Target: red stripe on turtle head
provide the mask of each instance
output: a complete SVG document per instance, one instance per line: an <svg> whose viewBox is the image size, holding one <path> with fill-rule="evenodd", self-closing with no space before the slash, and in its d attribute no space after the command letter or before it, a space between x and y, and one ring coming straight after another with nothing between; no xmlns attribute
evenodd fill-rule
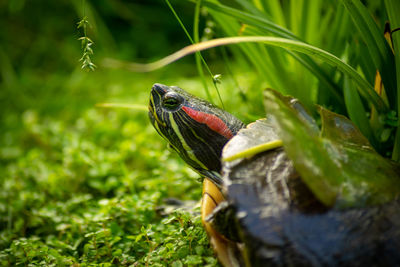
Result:
<svg viewBox="0 0 400 267"><path fill-rule="evenodd" d="M184 106L182 108L188 116L192 118L194 120L200 123L205 124L212 130L227 138L228 139L232 139L233 135L231 131L224 121L222 120L218 117L212 114L210 114L203 112Z"/></svg>

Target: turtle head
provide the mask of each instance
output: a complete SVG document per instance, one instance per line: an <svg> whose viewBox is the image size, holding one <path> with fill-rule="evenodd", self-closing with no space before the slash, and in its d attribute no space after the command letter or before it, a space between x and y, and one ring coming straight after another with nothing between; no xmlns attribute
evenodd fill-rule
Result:
<svg viewBox="0 0 400 267"><path fill-rule="evenodd" d="M198 98L190 94L178 87L159 84L154 84L151 91L149 106L149 117L154 127L161 136L168 141L171 146L180 156L187 163L195 170L201 174L210 178L216 183L220 183L219 173L221 168L220 158L223 147L229 139L235 135L239 130L245 126L241 121L229 113L216 107L207 101Z"/></svg>

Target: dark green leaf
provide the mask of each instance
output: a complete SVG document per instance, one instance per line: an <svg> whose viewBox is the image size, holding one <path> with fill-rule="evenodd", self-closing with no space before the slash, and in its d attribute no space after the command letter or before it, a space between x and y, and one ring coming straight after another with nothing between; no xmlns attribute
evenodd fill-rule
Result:
<svg viewBox="0 0 400 267"><path fill-rule="evenodd" d="M396 71L393 54L390 47L384 37L383 30L380 30L364 5L358 0L343 0L343 3L350 14L360 34L364 40L370 53L370 56L375 65L375 68L378 69L381 75L390 104L392 108L396 108Z"/></svg>
<svg viewBox="0 0 400 267"><path fill-rule="evenodd" d="M352 80L345 76L344 89L344 97L346 105L347 111L351 120L358 126L363 134L370 140L375 140L375 138L372 132L370 124L367 115L366 111L363 105L360 97L356 89L353 84ZM376 140L374 145L377 145Z"/></svg>

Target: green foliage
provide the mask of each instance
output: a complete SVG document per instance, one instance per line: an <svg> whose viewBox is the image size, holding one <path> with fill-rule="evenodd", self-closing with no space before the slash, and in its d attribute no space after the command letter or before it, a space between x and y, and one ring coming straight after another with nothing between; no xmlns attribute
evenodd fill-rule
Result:
<svg viewBox="0 0 400 267"><path fill-rule="evenodd" d="M98 264L109 266L114 264L127 265L135 264L151 266L177 264L195 265L216 264L208 244L208 239L201 225L198 207L163 215L159 209L166 197L200 200L201 184L195 180L197 175L185 168L181 162L169 157L169 153L160 142L148 142L148 137L157 138L151 126L142 122L148 118L140 114L89 109L78 119L70 124L39 115L33 110L23 112L21 136L1 148L1 159L3 163L0 185L2 189L0 196L0 245L2 265L27 264L53 266L79 264L83 266ZM6 132L2 137L8 136L12 132Z"/></svg>
<svg viewBox="0 0 400 267"><path fill-rule="evenodd" d="M241 43L231 49L235 58L245 58L242 62L247 64L258 72L267 86L300 99L307 107L315 112L313 104L317 103L339 113L349 116L369 139L375 148L383 155L398 160L399 139L395 135L400 131L398 117L398 77L395 64L398 60L396 51L392 52L388 42L384 37L384 23L390 14L394 25L398 24L393 14L400 12L399 6L392 1L385 2L390 9L386 9L382 1L365 1L365 5L358 0L326 1L248 1L236 0L233 4L215 0L205 0L203 4L217 24L220 36L273 36L283 38L279 43L266 41L267 44L280 47L266 47L256 43ZM374 92L373 88L376 70L380 72L386 93ZM296 52L287 51L288 48Z"/></svg>
<svg viewBox="0 0 400 267"><path fill-rule="evenodd" d="M352 18L354 24L357 28L368 48L370 58L374 64L370 67L377 69L381 74L384 85L385 83L385 88L388 94L388 98L393 108L396 106L396 78L394 61L394 57L388 42L385 39L382 32L377 25L369 13L367 8L359 1L355 1L343 0L343 3Z"/></svg>

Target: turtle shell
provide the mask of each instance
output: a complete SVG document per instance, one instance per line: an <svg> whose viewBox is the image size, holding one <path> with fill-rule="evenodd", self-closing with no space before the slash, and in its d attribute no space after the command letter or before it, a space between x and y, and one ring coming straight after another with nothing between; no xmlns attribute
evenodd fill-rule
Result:
<svg viewBox="0 0 400 267"><path fill-rule="evenodd" d="M250 158L243 158L229 162L224 162L222 170L223 178L223 184L222 189L226 197L227 205L233 215L229 225L237 231L237 239L242 245L242 256L247 266L291 265L300 266L394 266L400 264L400 201L393 201L387 204L365 208L351 208L343 210L328 208L318 201L302 180L282 147L254 155ZM228 157L245 149L278 139L275 129L264 119L251 124L246 129L242 129L235 137L230 140L224 148L222 158Z"/></svg>

